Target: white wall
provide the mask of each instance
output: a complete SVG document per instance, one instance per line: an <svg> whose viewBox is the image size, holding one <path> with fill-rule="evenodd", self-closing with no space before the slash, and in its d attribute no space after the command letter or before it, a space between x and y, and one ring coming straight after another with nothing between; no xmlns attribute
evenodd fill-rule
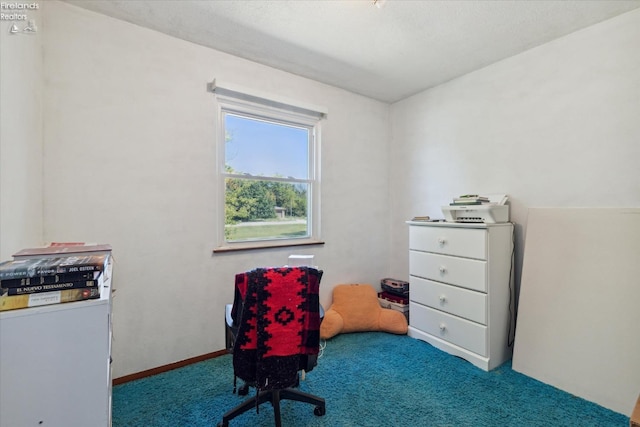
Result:
<svg viewBox="0 0 640 427"><path fill-rule="evenodd" d="M10 259L11 255L21 248L42 244L43 235L42 210L42 65L41 14L39 10L31 10L17 14L25 14L40 27L38 32L10 34L9 27L15 23L21 31L28 22L0 20L0 200L0 260Z"/></svg>
<svg viewBox="0 0 640 427"><path fill-rule="evenodd" d="M114 341L113 370L115 378L224 348L224 304L232 302L234 274L257 266L285 264L290 253L312 253L325 272L321 286L321 303L330 304L332 286L341 283L366 282L375 284L388 272L389 219L387 157L389 106L351 93L58 2L45 3L46 28L43 36L45 53L44 214L45 240L88 241L113 244L115 258ZM215 243L214 167L215 163L213 95L205 87L213 78L291 99L328 108L328 118L322 127L322 237L326 244L320 247L277 249L211 255Z"/></svg>
<svg viewBox="0 0 640 427"><path fill-rule="evenodd" d="M391 169L404 172L390 175L393 210L391 214L391 275L400 278L408 276L408 231L404 221L416 215L427 215L442 219L440 206L448 204L453 196L468 193L508 193L511 201L511 220L517 223L517 280L521 271L523 240L529 207L640 207L640 177L638 166L640 156L640 10L635 10L494 64L392 105Z"/></svg>

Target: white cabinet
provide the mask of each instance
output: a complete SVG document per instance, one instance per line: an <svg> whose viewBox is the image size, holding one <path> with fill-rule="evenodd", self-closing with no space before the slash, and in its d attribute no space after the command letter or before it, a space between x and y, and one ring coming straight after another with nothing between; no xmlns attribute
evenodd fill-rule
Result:
<svg viewBox="0 0 640 427"><path fill-rule="evenodd" d="M66 303L8 311L0 313L0 427L108 427L111 423L111 369L110 365L111 339L111 281L110 276L104 283L100 299Z"/></svg>
<svg viewBox="0 0 640 427"><path fill-rule="evenodd" d="M513 333L514 303L512 262L514 245L513 238L513 227L512 223L492 224L474 224L435 222L409 222L410 292L410 316L409 335L427 342L442 350L463 358L485 370L491 370L509 359L511 355L510 337Z"/></svg>

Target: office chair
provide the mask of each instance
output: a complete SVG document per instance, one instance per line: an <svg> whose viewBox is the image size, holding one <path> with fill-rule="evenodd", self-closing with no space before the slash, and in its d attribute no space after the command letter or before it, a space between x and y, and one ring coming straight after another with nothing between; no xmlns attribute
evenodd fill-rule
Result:
<svg viewBox="0 0 640 427"><path fill-rule="evenodd" d="M287 399L315 405L314 414L320 417L326 413L325 399L295 389L299 384L299 370L309 372L316 366L319 349L319 330L322 308L319 303L319 285L323 272L311 267L280 267L276 268L260 268L236 275L234 303L226 306L225 315L227 348L233 352L234 394L238 377L246 383L238 391L239 395L247 394L250 386L256 388L256 394L239 405L225 413L218 427L228 427L229 421L255 407L258 413L261 403L272 402L276 427L281 427L280 400Z"/></svg>

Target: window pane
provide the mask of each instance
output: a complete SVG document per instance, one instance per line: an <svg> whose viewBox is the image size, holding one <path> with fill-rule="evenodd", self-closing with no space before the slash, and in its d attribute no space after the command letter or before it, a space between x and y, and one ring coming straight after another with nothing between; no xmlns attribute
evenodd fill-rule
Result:
<svg viewBox="0 0 640 427"><path fill-rule="evenodd" d="M230 242L252 240L263 240L301 238L306 238L310 236L308 225L308 200L309 184L292 183L240 178L226 178L225 183L225 239Z"/></svg>
<svg viewBox="0 0 640 427"><path fill-rule="evenodd" d="M229 172L258 176L275 177L292 177L298 179L307 179L309 175L308 167L309 151L309 128L297 127L226 113L224 118L225 132L225 170Z"/></svg>

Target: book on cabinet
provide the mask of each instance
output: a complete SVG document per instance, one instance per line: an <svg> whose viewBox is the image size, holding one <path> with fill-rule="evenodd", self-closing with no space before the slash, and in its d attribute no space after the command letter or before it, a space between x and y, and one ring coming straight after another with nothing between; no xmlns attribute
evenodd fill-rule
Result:
<svg viewBox="0 0 640 427"><path fill-rule="evenodd" d="M85 288L99 288L102 284L102 278L101 274L98 278L89 280L69 281L64 281L48 284L39 284L10 287L0 287L0 296L9 295L7 296L30 294L65 290Z"/></svg>
<svg viewBox="0 0 640 427"><path fill-rule="evenodd" d="M35 307L47 305L66 303L100 298L102 290L98 287L84 287L84 288L60 290L59 291L43 292L19 295L6 295L0 296L0 312L4 311Z"/></svg>
<svg viewBox="0 0 640 427"><path fill-rule="evenodd" d="M95 272L85 272L71 273L47 275L45 276L29 277L18 279L6 279L0 280L0 288L13 288L34 286L83 281L96 280L102 272L97 271Z"/></svg>
<svg viewBox="0 0 640 427"><path fill-rule="evenodd" d="M36 258L47 257L61 257L76 254L94 254L111 253L112 249L111 245L107 244L95 244L73 243L57 243L53 242L47 246L31 248L25 248L12 255L14 259Z"/></svg>
<svg viewBox="0 0 640 427"><path fill-rule="evenodd" d="M105 254L95 255L87 255L75 254L62 257L45 257L17 259L3 262L0 266L0 280L29 278L71 273L103 271L109 255Z"/></svg>

